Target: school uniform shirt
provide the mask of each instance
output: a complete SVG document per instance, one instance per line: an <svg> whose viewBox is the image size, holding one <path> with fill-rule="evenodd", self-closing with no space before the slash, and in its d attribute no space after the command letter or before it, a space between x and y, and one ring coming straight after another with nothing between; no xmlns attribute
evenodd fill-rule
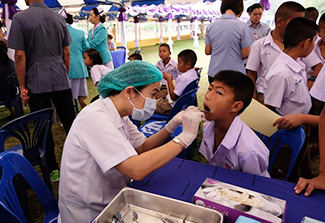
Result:
<svg viewBox="0 0 325 223"><path fill-rule="evenodd" d="M321 60L322 64L323 64L325 63L325 59L323 57L321 53L320 47L321 39L319 36L316 41L314 51L318 58Z"/></svg>
<svg viewBox="0 0 325 223"><path fill-rule="evenodd" d="M256 89L258 93L264 93L264 89L266 89L268 85L265 85L265 79L268 71L278 57L282 51L274 41L270 32L267 36L258 40L251 46L249 55L246 67L246 69L257 72ZM306 66L307 72L311 71L311 68L321 62L315 54L314 51L306 57L302 59Z"/></svg>
<svg viewBox="0 0 325 223"><path fill-rule="evenodd" d="M194 68L191 69L185 72L180 74L178 78L176 80L174 91L174 92L177 96L181 96L181 95L188 84L189 84L193 81L198 79L197 73Z"/></svg>
<svg viewBox="0 0 325 223"><path fill-rule="evenodd" d="M111 99L108 97L104 99L100 98L91 104L87 106L79 113L74 122L65 141L62 158L60 175L59 196L59 201L60 219L63 223L68 222L88 223L95 218L128 182L129 180L114 168L117 165L132 156L137 155L136 148L143 144L146 138L130 120L127 116L121 118Z"/></svg>
<svg viewBox="0 0 325 223"><path fill-rule="evenodd" d="M108 49L116 49L116 45L112 40L109 45L108 43L107 45Z"/></svg>
<svg viewBox="0 0 325 223"><path fill-rule="evenodd" d="M266 77L265 83L267 87L264 92L264 103L267 105L273 106L280 115L284 116L290 114L308 113L311 107L311 98L307 86L307 82L305 68L305 64L298 58L296 61L288 55L282 52L281 52L278 58L271 67Z"/></svg>
<svg viewBox="0 0 325 223"><path fill-rule="evenodd" d="M215 126L215 121L203 123L203 139L199 151L209 162L209 164L216 166L240 171L261 176L270 177L269 173L267 172L269 156L269 151L265 145L249 127L240 120L238 115L232 122L225 136L215 152L213 153L215 138L214 130Z"/></svg>
<svg viewBox="0 0 325 223"><path fill-rule="evenodd" d="M88 35L88 39L87 39L91 48L94 48L99 51L100 54L103 60L104 65L105 64L113 60L110 52L108 49L107 44L107 32L105 27L100 23L98 23L96 27L94 27L90 30L89 31Z"/></svg>
<svg viewBox="0 0 325 223"><path fill-rule="evenodd" d="M322 70L321 70L316 79L315 84L314 82L313 86L310 91L311 96L312 96L317 99L321 101L325 102L325 66L323 66Z"/></svg>
<svg viewBox="0 0 325 223"><path fill-rule="evenodd" d="M163 61L161 60L156 63L156 67L162 72L166 72L170 73L174 81L175 80L178 78L179 74L177 67L177 62L171 58L167 65L165 67ZM163 78L161 82L163 85L167 85L167 81L164 79Z"/></svg>
<svg viewBox="0 0 325 223"><path fill-rule="evenodd" d="M225 70L233 70L238 71L244 74L246 73L241 53L241 49L251 46L254 40L250 31L247 24L241 21L233 15L227 14L223 14L218 20L214 22L207 26L206 33L205 44L211 45L211 56L208 73L208 76L213 77L220 71Z"/></svg>
<svg viewBox="0 0 325 223"><path fill-rule="evenodd" d="M107 67L108 66L102 65L97 64L97 65L92 66L91 71L90 71L93 82L96 87L98 83L101 78L101 77L105 75L111 71L112 71L112 69Z"/></svg>
<svg viewBox="0 0 325 223"><path fill-rule="evenodd" d="M268 34L271 30L268 24L261 22L255 27L254 26L251 21L250 18L247 22L247 24L249 28L254 39L255 40L257 40L268 35Z"/></svg>

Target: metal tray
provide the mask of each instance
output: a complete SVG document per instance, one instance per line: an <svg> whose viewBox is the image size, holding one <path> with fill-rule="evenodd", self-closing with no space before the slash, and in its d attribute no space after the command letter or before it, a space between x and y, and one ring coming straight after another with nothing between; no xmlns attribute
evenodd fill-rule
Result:
<svg viewBox="0 0 325 223"><path fill-rule="evenodd" d="M91 223L123 222L126 223L202 223L220 223L224 220L222 214L214 210L199 206L193 204L146 192L126 187L106 206L106 207ZM122 216L120 221L114 220L117 213ZM138 217L136 221L133 216L135 211Z"/></svg>

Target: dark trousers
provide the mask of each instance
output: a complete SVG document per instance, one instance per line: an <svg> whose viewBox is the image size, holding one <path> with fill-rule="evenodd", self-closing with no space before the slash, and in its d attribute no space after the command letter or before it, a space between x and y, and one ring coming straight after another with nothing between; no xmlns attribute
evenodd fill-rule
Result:
<svg viewBox="0 0 325 223"><path fill-rule="evenodd" d="M59 117L62 124L65 130L66 134L68 134L72 124L75 117L72 94L70 89L66 90L43 93L35 94L30 94L30 100L29 105L32 112L40 110L46 108L52 108L51 100L54 105ZM58 165L55 158L54 144L52 133L50 129L47 140L46 151L45 156L47 164L48 164L49 172L58 169Z"/></svg>

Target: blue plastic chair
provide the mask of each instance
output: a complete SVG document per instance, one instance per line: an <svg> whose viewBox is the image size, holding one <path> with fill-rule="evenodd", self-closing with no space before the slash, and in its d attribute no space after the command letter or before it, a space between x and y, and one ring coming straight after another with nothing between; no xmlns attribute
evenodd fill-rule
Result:
<svg viewBox="0 0 325 223"><path fill-rule="evenodd" d="M13 137L18 139L21 144L8 148L8 150L17 151L22 150L23 154L26 158L33 166L38 165L40 166L44 181L48 187L52 192L52 187L49 172L45 158L46 144L47 136L50 130L51 126L51 117L53 112L53 108L47 108L34 112L30 113L9 122L0 128L0 130L5 130L7 137Z"/></svg>
<svg viewBox="0 0 325 223"><path fill-rule="evenodd" d="M0 223L22 223L22 222L8 207L0 201Z"/></svg>
<svg viewBox="0 0 325 223"><path fill-rule="evenodd" d="M271 175L272 168L279 152L281 148L283 145L287 145L291 148L292 152L290 160L288 169L286 175L285 180L288 180L289 177L297 159L302 148L305 140L305 133L302 127L300 126L297 128L292 130L282 129L277 130L271 137L268 137L258 132L255 132L268 148L270 151L270 159L268 169L268 170Z"/></svg>
<svg viewBox="0 0 325 223"><path fill-rule="evenodd" d="M124 64L126 59L126 51L125 47L121 48L122 47L117 47L117 50L113 51L111 51L112 58L114 66L114 70L115 69L120 66Z"/></svg>
<svg viewBox="0 0 325 223"><path fill-rule="evenodd" d="M57 202L49 190L41 179L38 174L33 167L23 156L18 153L10 151L6 151L1 153L0 154L0 167L2 174L0 181L0 201L13 213L15 217L18 217L21 222L25 223L27 220L24 214L21 206L19 202L17 194L13 185L13 181L15 176L19 174L24 178L31 188L35 193L40 201L43 207L45 212L45 216L43 222L57 222L57 218L59 213Z"/></svg>

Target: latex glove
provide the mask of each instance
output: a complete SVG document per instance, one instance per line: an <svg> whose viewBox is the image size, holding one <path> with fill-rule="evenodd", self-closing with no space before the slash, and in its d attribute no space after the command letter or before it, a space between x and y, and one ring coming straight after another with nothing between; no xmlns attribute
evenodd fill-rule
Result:
<svg viewBox="0 0 325 223"><path fill-rule="evenodd" d="M193 106L190 106L185 112L182 117L183 132L178 136L177 136L186 146L187 147L192 143L197 136L200 123L202 121L203 117L203 113L198 110L199 109Z"/></svg>
<svg viewBox="0 0 325 223"><path fill-rule="evenodd" d="M179 125L182 123L182 119L183 115L185 112L186 111L181 111L175 115L165 126L166 130L170 133L172 134L178 126Z"/></svg>

